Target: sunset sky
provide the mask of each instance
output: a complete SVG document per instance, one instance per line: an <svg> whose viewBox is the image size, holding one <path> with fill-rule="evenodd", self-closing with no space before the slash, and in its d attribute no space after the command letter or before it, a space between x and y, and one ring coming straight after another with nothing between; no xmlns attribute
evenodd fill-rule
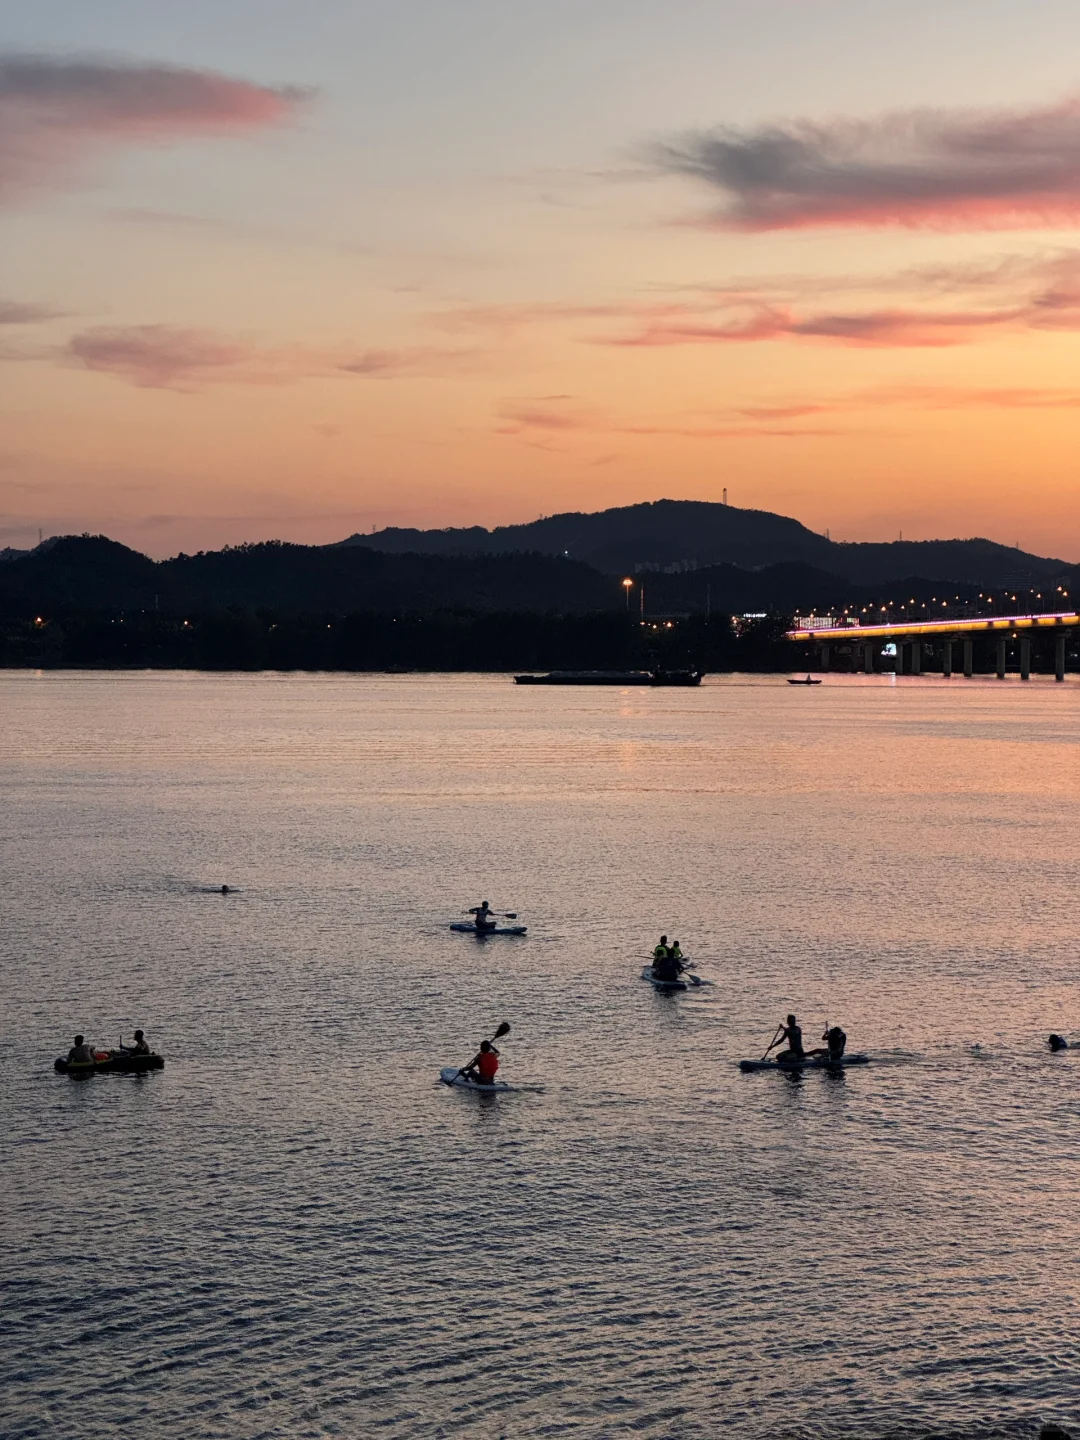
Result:
<svg viewBox="0 0 1080 1440"><path fill-rule="evenodd" d="M1080 9L1068 0L500 0L0 0L0 545L27 546L43 533L102 531L157 556L273 537L323 543L372 526L505 523L662 497L714 499L791 514L840 540L982 535L1074 561L1080 559Z"/></svg>

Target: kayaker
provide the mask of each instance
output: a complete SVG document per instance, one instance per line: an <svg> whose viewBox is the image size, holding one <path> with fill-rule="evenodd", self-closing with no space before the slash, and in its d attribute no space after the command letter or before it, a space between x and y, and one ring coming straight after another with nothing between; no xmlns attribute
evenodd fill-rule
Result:
<svg viewBox="0 0 1080 1440"><path fill-rule="evenodd" d="M498 1051L489 1040L483 1040L477 1055L460 1072L469 1079L481 1084L492 1085L499 1067Z"/></svg>
<svg viewBox="0 0 1080 1440"><path fill-rule="evenodd" d="M780 1027L781 1033L779 1037L780 1041L787 1041L788 1049L779 1053L776 1059L780 1062L806 1059L802 1041L802 1032L793 1013L786 1016L786 1023Z"/></svg>
<svg viewBox="0 0 1080 1440"><path fill-rule="evenodd" d="M221 885L221 894L226 895L230 893L230 887L226 884Z"/></svg>
<svg viewBox="0 0 1080 1440"><path fill-rule="evenodd" d="M1053 1033L1049 1037L1049 1047L1054 1053L1069 1048L1069 1042L1059 1034Z"/></svg>
<svg viewBox="0 0 1080 1440"><path fill-rule="evenodd" d="M91 1047L85 1042L83 1034L77 1034L74 1038L74 1046L68 1051L67 1062L80 1064L93 1063L94 1059Z"/></svg>
<svg viewBox="0 0 1080 1440"><path fill-rule="evenodd" d="M680 942L676 939L669 948L669 954L671 958L679 962L681 967L683 959L683 953L681 950Z"/></svg>
<svg viewBox="0 0 1080 1440"><path fill-rule="evenodd" d="M468 913L472 914L475 918L475 926L478 931L483 931L495 929L497 925L497 919L492 915L489 902L485 899L480 906L471 908Z"/></svg>
<svg viewBox="0 0 1080 1440"><path fill-rule="evenodd" d="M143 1030L137 1029L134 1033L134 1045L129 1047L120 1046L123 1053L143 1055L148 1055L151 1053L149 1045L145 1039Z"/></svg>
<svg viewBox="0 0 1080 1440"><path fill-rule="evenodd" d="M654 966L659 962L668 958L669 954L669 949L666 935L661 935L660 940L653 952L653 960Z"/></svg>

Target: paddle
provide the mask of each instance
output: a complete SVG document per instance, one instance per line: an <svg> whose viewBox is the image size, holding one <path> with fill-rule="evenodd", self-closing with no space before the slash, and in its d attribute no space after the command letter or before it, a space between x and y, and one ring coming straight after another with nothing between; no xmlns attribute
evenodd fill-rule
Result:
<svg viewBox="0 0 1080 1440"><path fill-rule="evenodd" d="M511 1027L509 1022L502 1022L492 1036L488 1043L503 1037L510 1032ZM464 1076L466 1071L476 1062L476 1056L473 1061L467 1066L460 1069L457 1073L459 1077Z"/></svg>
<svg viewBox="0 0 1080 1440"><path fill-rule="evenodd" d="M778 1026L773 1038L767 1049L762 1056L762 1062L766 1059L771 1051L781 1038L784 1027L782 1024Z"/></svg>

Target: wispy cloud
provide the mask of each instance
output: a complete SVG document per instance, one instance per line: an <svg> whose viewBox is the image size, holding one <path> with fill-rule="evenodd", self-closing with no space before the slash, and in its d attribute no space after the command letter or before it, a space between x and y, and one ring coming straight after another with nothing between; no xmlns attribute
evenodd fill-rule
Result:
<svg viewBox="0 0 1080 1440"><path fill-rule="evenodd" d="M898 226L970 230L1075 226L1080 219L1080 98L1069 98L1056 105L1031 109L963 110L923 109L888 112L872 119L793 120L749 129L727 128L690 132L652 148L652 159L661 170L698 180L722 200L707 222L724 229L755 231L827 226L873 227Z"/></svg>
<svg viewBox="0 0 1080 1440"><path fill-rule="evenodd" d="M530 443L536 444L538 434L550 437L545 448L553 448L549 442L560 434L569 438L574 434L611 436L658 437L697 440L759 438L823 437L834 432L818 427L797 428L771 423L772 416L753 417L750 411L745 411L722 424L703 425L698 423L627 421L583 405L568 395L505 400L499 407L497 433L525 438ZM775 420L820 412L804 406L800 411L776 412ZM767 423L745 423L758 417Z"/></svg>
<svg viewBox="0 0 1080 1440"><path fill-rule="evenodd" d="M734 416L752 420L773 421L865 412L880 408L899 408L912 411L939 411L965 409L1018 410L1080 410L1080 388L1056 387L933 385L899 384L872 387L833 397L741 405L709 413L722 420Z"/></svg>
<svg viewBox="0 0 1080 1440"><path fill-rule="evenodd" d="M391 378L443 373L472 359L468 351L440 351L432 347L409 347L352 351L301 345L263 346L211 330L155 324L126 326L93 326L72 336L62 352L62 360L126 381L134 386L188 392L219 384L284 384L315 377Z"/></svg>
<svg viewBox="0 0 1080 1440"><path fill-rule="evenodd" d="M274 88L204 70L97 59L67 58L33 54L0 55L0 203L13 203L40 189L71 183L96 156L108 148L206 137L241 135L289 120L307 95L294 87Z"/></svg>
<svg viewBox="0 0 1080 1440"><path fill-rule="evenodd" d="M749 343L786 339L818 340L849 346L904 348L941 348L967 343L974 333L1006 326L1024 317L1019 310L938 312L896 309L848 313L820 313L802 317L789 311L762 307L742 316L710 323L690 319L654 321L631 335L605 339L602 343L622 347Z"/></svg>
<svg viewBox="0 0 1080 1440"><path fill-rule="evenodd" d="M585 343L625 349L698 345L733 345L783 341L868 348L947 348L1006 333L1049 331L1080 332L1080 249L1001 258L996 261L902 270L890 276L830 278L785 277L774 288L766 281L684 287L678 299L615 301L593 305L553 302L462 308L434 319L449 330L488 332L503 340L529 328L564 327ZM870 303L884 294L890 304ZM607 326L585 325L588 321L608 321ZM865 294L866 304L858 304L858 292Z"/></svg>
<svg viewBox="0 0 1080 1440"><path fill-rule="evenodd" d="M39 303L8 300L0 298L0 326L15 325L25 325L44 322L59 317L64 313Z"/></svg>

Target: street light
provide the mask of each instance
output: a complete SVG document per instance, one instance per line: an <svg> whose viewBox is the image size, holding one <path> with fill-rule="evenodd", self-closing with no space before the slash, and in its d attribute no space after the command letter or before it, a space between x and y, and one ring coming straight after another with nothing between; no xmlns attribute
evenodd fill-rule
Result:
<svg viewBox="0 0 1080 1440"><path fill-rule="evenodd" d="M624 588L625 600L625 607L628 614L629 608L629 600L630 592L634 582L631 578L624 578L622 584Z"/></svg>

